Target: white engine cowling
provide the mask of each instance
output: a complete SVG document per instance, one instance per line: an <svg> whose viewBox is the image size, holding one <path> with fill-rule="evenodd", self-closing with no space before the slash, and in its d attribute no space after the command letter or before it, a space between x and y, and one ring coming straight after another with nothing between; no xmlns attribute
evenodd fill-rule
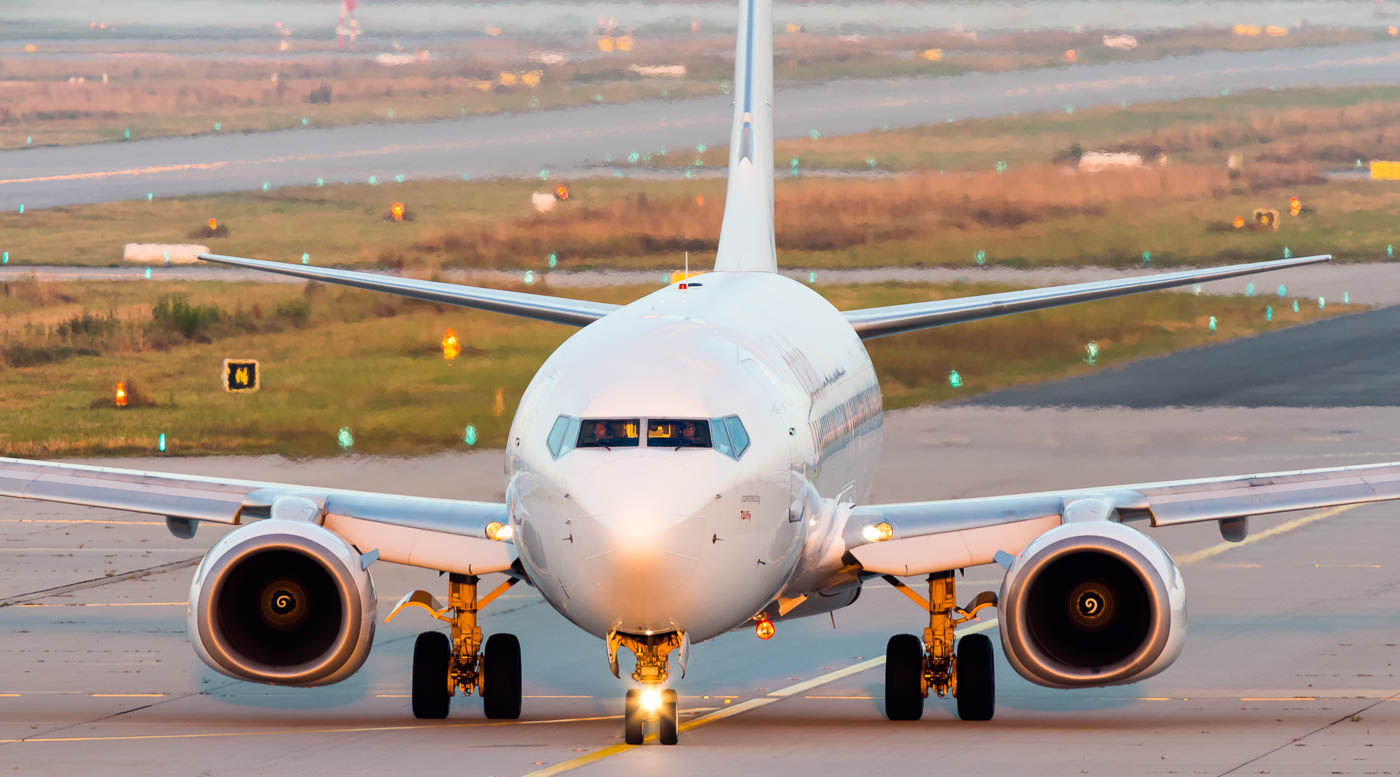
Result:
<svg viewBox="0 0 1400 777"><path fill-rule="evenodd" d="M1167 668L1179 655L1186 632L1186 602L1182 578L1170 555L1148 536L1123 524L1107 521L1062 524L1042 534L1022 551L1005 575L999 598L1001 633L1005 655L1017 672L1032 682L1049 687L1066 688L1114 685L1142 680Z"/></svg>
<svg viewBox="0 0 1400 777"><path fill-rule="evenodd" d="M234 678L279 685L313 686L333 683L349 677L362 665L370 651L378 605L371 578L361 562L361 555L340 537L316 524L272 519L249 524L227 535L210 550L197 569L190 591L189 632L197 653L210 667Z"/></svg>

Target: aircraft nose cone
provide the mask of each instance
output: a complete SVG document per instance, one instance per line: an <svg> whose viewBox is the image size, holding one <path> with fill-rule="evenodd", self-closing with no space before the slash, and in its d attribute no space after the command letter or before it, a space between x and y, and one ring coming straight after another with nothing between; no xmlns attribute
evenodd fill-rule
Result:
<svg viewBox="0 0 1400 777"><path fill-rule="evenodd" d="M583 493L575 495L583 514L574 533L589 587L599 596L607 598L621 615L620 630L635 631L676 629L692 592L705 543L709 543L707 501L694 487L674 482L675 468L670 478L646 478L644 472L633 471L622 486L608 478L593 479Z"/></svg>

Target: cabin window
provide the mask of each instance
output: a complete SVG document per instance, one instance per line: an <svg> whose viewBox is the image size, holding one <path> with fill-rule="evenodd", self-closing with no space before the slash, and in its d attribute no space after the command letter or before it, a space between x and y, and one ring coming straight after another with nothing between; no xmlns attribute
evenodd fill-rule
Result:
<svg viewBox="0 0 1400 777"><path fill-rule="evenodd" d="M578 448L595 448L636 447L640 446L639 425L639 418L628 419L582 419L576 439Z"/></svg>
<svg viewBox="0 0 1400 777"><path fill-rule="evenodd" d="M652 418L647 422L647 443L648 447L699 448L711 448L711 436L710 423L703 419L686 419Z"/></svg>

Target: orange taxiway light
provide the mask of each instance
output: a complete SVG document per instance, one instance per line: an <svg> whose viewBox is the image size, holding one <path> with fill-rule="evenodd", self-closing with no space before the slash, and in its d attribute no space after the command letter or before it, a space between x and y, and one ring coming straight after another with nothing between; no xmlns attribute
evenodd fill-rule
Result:
<svg viewBox="0 0 1400 777"><path fill-rule="evenodd" d="M1297 216L1301 213L1301 203L1299 197L1290 197L1290 215Z"/></svg>
<svg viewBox="0 0 1400 777"><path fill-rule="evenodd" d="M555 198L561 201L565 201L569 199L570 195L569 189L564 185L560 185L555 188L554 192Z"/></svg>
<svg viewBox="0 0 1400 777"><path fill-rule="evenodd" d="M775 627L772 621L765 617L757 621L755 625L755 633L758 638L762 640L767 640L772 638L775 633Z"/></svg>
<svg viewBox="0 0 1400 777"><path fill-rule="evenodd" d="M1076 50L1072 49L1068 49L1065 53L1065 60L1071 63L1076 63L1078 59Z"/></svg>
<svg viewBox="0 0 1400 777"><path fill-rule="evenodd" d="M216 218L212 217L208 219L208 227L210 231L217 231L218 227L218 222Z"/></svg>
<svg viewBox="0 0 1400 777"><path fill-rule="evenodd" d="M461 349L460 342L454 329L448 328L445 333L442 340L442 348L444 359L449 360L455 359L460 353Z"/></svg>
<svg viewBox="0 0 1400 777"><path fill-rule="evenodd" d="M116 386L115 395L115 403L117 407L127 407L127 393L124 381L119 381Z"/></svg>
<svg viewBox="0 0 1400 777"><path fill-rule="evenodd" d="M400 222L404 220L405 208L402 202L394 202L391 206L390 210L391 216L395 222Z"/></svg>
<svg viewBox="0 0 1400 777"><path fill-rule="evenodd" d="M1388 26L1388 34L1392 37L1397 37L1397 35L1400 35L1400 28L1394 25Z"/></svg>
<svg viewBox="0 0 1400 777"><path fill-rule="evenodd" d="M1233 222L1233 227L1236 229L1242 229L1245 222L1243 216L1236 216Z"/></svg>

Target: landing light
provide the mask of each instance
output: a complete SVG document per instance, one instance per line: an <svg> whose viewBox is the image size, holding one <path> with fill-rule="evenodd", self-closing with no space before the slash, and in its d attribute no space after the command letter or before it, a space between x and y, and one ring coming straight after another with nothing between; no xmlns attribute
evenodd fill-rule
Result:
<svg viewBox="0 0 1400 777"><path fill-rule="evenodd" d="M644 709L649 712L654 712L660 709L662 699L662 695L659 689L653 688L646 688L641 695L641 704Z"/></svg>
<svg viewBox="0 0 1400 777"><path fill-rule="evenodd" d="M755 633L758 638L762 640L767 640L772 638L775 633L775 627L771 620L765 617L757 621L755 625Z"/></svg>
<svg viewBox="0 0 1400 777"><path fill-rule="evenodd" d="M513 529L509 524L505 524L498 521L491 521L485 528L486 538L497 541L508 541L512 539L513 535Z"/></svg>
<svg viewBox="0 0 1400 777"><path fill-rule="evenodd" d="M867 525L862 530L862 536L869 543L884 541L891 539L893 535L893 527L887 522L882 522L877 524Z"/></svg>

